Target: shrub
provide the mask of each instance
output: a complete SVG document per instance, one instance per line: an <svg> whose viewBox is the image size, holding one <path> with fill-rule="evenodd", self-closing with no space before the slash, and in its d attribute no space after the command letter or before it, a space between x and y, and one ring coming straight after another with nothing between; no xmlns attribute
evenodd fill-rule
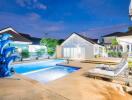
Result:
<svg viewBox="0 0 132 100"><path fill-rule="evenodd" d="M37 57L41 57L45 52L45 50L44 49L40 49L36 51Z"/></svg>
<svg viewBox="0 0 132 100"><path fill-rule="evenodd" d="M95 55L95 58L99 58L101 56L99 55Z"/></svg>
<svg viewBox="0 0 132 100"><path fill-rule="evenodd" d="M22 50L21 54L22 58L28 58L30 55L29 56L29 52L26 48L25 50Z"/></svg>
<svg viewBox="0 0 132 100"><path fill-rule="evenodd" d="M48 51L47 51L50 56L54 56L53 55L55 51L54 49L50 48L49 47Z"/></svg>
<svg viewBox="0 0 132 100"><path fill-rule="evenodd" d="M108 54L109 57L122 57L122 53L121 52L109 51Z"/></svg>
<svg viewBox="0 0 132 100"><path fill-rule="evenodd" d="M122 57L122 53L120 52L118 52L118 57Z"/></svg>

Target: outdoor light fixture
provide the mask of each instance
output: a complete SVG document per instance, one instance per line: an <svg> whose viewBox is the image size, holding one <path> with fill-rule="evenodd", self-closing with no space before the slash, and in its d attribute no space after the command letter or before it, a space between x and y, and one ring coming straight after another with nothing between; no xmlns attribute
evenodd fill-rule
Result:
<svg viewBox="0 0 132 100"><path fill-rule="evenodd" d="M131 0L129 8L129 15L132 21L132 0Z"/></svg>

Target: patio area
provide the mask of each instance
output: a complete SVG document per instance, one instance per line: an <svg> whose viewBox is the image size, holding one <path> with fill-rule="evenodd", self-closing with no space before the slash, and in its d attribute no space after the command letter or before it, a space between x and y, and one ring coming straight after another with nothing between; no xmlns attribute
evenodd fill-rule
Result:
<svg viewBox="0 0 132 100"><path fill-rule="evenodd" d="M15 74L14 79L0 79L0 100L69 100L64 97L54 92L51 92L53 91L47 89L47 87L46 87L42 84L38 83L37 81L31 80L20 75L16 75ZM16 79L20 79L21 80L16 80Z"/></svg>
<svg viewBox="0 0 132 100"><path fill-rule="evenodd" d="M86 63L82 63L79 61L70 61L70 63L68 65L72 66L81 67L81 69L64 77L48 83L46 84L42 84L38 82L25 77L20 75L15 75L16 78L20 78L20 80L6 79L0 79L0 100L118 100L131 100L132 96L124 92L121 86L121 85L113 83L100 80L97 80L86 77L83 74L89 70L87 69L89 69L96 66L96 64ZM101 58L100 60L102 61L109 60L115 62L113 61L118 61L114 59L106 59Z"/></svg>

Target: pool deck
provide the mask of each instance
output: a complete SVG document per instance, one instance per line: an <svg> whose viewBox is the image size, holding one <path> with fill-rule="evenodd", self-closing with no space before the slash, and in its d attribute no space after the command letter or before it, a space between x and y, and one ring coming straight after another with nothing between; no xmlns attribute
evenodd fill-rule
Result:
<svg viewBox="0 0 132 100"><path fill-rule="evenodd" d="M37 82L38 81L31 80L20 75L16 75L15 74L14 79L0 79L0 100L67 100L66 98L54 92L53 92L46 87L42 84ZM19 79L21 80L18 80Z"/></svg>
<svg viewBox="0 0 132 100"><path fill-rule="evenodd" d="M20 75L15 75L14 79L15 78L20 78L20 80L10 79L0 79L0 100L132 100L132 96L126 93L122 90L121 85L104 81L92 79L84 76L84 73L88 71L88 69L92 68L96 66L95 64L87 63L82 63L79 61L69 61L71 62L67 65L72 66L81 67L81 69L64 77L48 83L49 84L42 84L38 82L25 77ZM119 59L111 59L101 58L99 59L103 61L107 60L119 62Z"/></svg>

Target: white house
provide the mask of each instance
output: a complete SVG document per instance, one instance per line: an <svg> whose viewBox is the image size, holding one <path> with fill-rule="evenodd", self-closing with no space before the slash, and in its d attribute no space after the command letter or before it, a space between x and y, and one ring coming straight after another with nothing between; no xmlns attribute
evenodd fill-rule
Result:
<svg viewBox="0 0 132 100"><path fill-rule="evenodd" d="M104 52L104 47L92 41L92 39L90 39L79 34L75 33L72 34L72 35L63 42L57 51L57 55L58 55L63 58L78 59L86 59L93 58L97 55L103 56Z"/></svg>
<svg viewBox="0 0 132 100"><path fill-rule="evenodd" d="M128 36L117 37L117 40L120 46L122 46L122 52L127 52L132 53L132 35Z"/></svg>
<svg viewBox="0 0 132 100"><path fill-rule="evenodd" d="M127 52L132 53L132 30L131 30L127 32L117 32L103 36L104 42L104 46L108 49L112 48L110 46L112 43L112 39L116 39L118 42L120 49L118 49L122 52Z"/></svg>
<svg viewBox="0 0 132 100"><path fill-rule="evenodd" d="M15 46L18 50L20 52L25 49L28 49L29 52L34 53L38 50L41 49L45 50L46 53L47 51L47 47L43 46L40 45L40 40L42 39L34 37L33 37L28 34L20 33L15 30L11 27L8 27L0 30L0 35L7 33L12 35L14 37L10 39L13 40L13 43L10 44L10 46Z"/></svg>

